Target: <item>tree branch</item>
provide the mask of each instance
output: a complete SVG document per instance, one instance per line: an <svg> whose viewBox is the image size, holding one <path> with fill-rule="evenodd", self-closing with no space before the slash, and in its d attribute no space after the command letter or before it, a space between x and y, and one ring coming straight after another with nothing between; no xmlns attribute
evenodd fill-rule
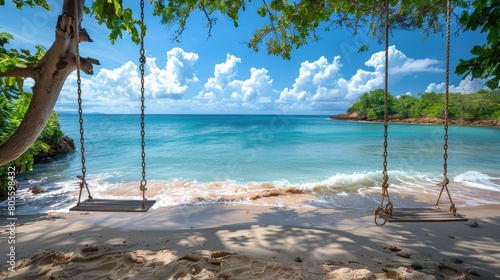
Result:
<svg viewBox="0 0 500 280"><path fill-rule="evenodd" d="M33 78L35 77L36 69L36 65L29 65L25 68L17 68L9 70L5 72L0 72L0 77L16 77L29 78Z"/></svg>
<svg viewBox="0 0 500 280"><path fill-rule="evenodd" d="M63 6L62 12L58 19L56 27L56 37L54 42L51 47L36 66L36 72L32 67L32 73L35 83L33 90L33 95L28 109L21 123L16 130L5 142L0 144L0 165L3 165L21 156L36 140L44 128L47 121L51 114L65 81L69 74L76 69L76 64L74 60L76 47L75 37L75 20L78 25L81 22L83 5L85 0L65 0ZM92 64L98 64L97 60L90 58L82 59L82 70L92 74ZM78 27L76 32L82 32L82 28ZM75 3L78 6L75 12ZM26 73L27 69L20 73Z"/></svg>

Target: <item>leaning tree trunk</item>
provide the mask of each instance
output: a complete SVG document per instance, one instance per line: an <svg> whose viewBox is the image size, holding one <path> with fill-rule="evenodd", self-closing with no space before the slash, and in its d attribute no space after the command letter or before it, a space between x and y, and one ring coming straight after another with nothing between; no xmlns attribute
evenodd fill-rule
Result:
<svg viewBox="0 0 500 280"><path fill-rule="evenodd" d="M79 37L80 41L91 41L85 30L80 28L80 23L82 19L84 0L65 0L61 14L58 18L55 41L42 59L35 65L21 69L14 69L0 74L0 77L16 76L19 77L29 77L33 78L35 82L32 99L24 118L19 126L16 130L4 143L0 144L0 166L14 160L24 153L36 140L44 128L47 121L51 114L66 79L70 73L76 69L77 58L75 53L76 47L76 39L74 27L78 26ZM98 64L97 60L89 58L81 58L81 67L82 71L88 74L93 74L92 64Z"/></svg>

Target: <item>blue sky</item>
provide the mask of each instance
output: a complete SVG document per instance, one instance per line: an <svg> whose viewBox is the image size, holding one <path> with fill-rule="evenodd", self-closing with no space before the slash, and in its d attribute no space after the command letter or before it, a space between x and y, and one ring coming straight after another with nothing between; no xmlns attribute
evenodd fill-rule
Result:
<svg viewBox="0 0 500 280"><path fill-rule="evenodd" d="M268 55L265 49L255 53L243 43L251 38L253 31L262 21L255 12L255 2L251 2L240 17L239 27L235 28L230 20L219 16L210 38L201 13L192 17L179 43L170 43L174 30L159 24L159 19L151 15L151 6L146 4L148 31L145 44L147 60L146 73L146 99L147 113L176 113L287 114L321 114L328 115L342 113L364 92L383 87L384 58L383 47L363 34L354 37L346 30L336 29L320 34L322 40L293 51L291 61ZM112 45L107 38L108 30L103 26L99 26L93 18L86 17L81 25L87 30L94 42L81 44L81 55L97 58L102 64L94 68L94 76L82 75L84 111L88 113L139 113L139 48L127 37ZM389 89L392 95L415 94L429 91L442 92L445 78L445 40L443 34L435 34L425 40L423 35L418 32L395 32L390 39L390 80ZM2 8L1 30L11 33L16 37L11 47L32 49L37 43L50 47L54 37L54 28L61 9L59 1L48 0L54 9L47 11L40 8L18 10L8 1ZM451 91L467 93L476 91L484 87L484 81L465 79L452 73L460 58L470 58L469 50L474 46L485 42L485 36L479 33L467 32L451 38ZM67 80L56 107L57 112L76 112L76 75L72 74ZM369 51L357 53L359 45L369 42Z"/></svg>

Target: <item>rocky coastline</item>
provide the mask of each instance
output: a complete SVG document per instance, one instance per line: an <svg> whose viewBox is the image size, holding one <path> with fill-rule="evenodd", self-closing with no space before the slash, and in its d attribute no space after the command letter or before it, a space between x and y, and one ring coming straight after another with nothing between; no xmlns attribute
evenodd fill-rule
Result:
<svg viewBox="0 0 500 280"><path fill-rule="evenodd" d="M76 149L73 139L67 136L63 136L60 142L56 144L52 145L48 151L43 153L40 153L34 156L35 163L47 163L54 162L54 161L53 157L59 155L67 154Z"/></svg>
<svg viewBox="0 0 500 280"><path fill-rule="evenodd" d="M67 136L63 136L59 142L59 143L52 145L47 152L43 152L33 156L35 163L48 163L56 161L52 158L59 155L67 154L76 149L73 139ZM45 192L43 189L38 186L30 187L30 191L34 194L37 194ZM8 195L6 190L0 188L0 201L7 199ZM19 189L19 184L17 180L15 180L15 189Z"/></svg>
<svg viewBox="0 0 500 280"><path fill-rule="evenodd" d="M396 123L401 123L424 124L443 124L443 119L437 118L424 117L418 118L399 118L392 116L389 117L389 122ZM470 121L463 119L450 119L449 122L450 125L471 126L500 127L500 120L488 120ZM375 122L383 122L383 120L370 118L366 116L361 116L356 112L351 113L343 114L328 117L331 119L336 120L358 121Z"/></svg>

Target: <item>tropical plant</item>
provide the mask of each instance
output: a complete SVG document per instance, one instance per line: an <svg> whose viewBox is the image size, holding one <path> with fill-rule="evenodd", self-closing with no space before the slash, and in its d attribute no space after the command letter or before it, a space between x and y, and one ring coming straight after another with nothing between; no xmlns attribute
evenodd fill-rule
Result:
<svg viewBox="0 0 500 280"><path fill-rule="evenodd" d="M451 93L449 99L449 113L448 117L451 119L464 119L469 121L490 120L500 120L500 90L489 91L485 90L481 90L473 94ZM417 94L417 96L403 95L396 98L391 95L388 95L389 116L400 118L415 118L428 117L435 118L444 116L444 93L427 92ZM384 90L378 89L363 94L346 112L351 113L356 112L361 116L367 117L380 120L384 118L384 100L383 98Z"/></svg>
<svg viewBox="0 0 500 280"><path fill-rule="evenodd" d="M0 143L4 142L12 134L22 121L31 101L32 94L24 91L24 78L20 77L5 77L0 79ZM9 167L14 167L15 172L19 173L25 170L32 170L34 162L34 156L41 152L47 152L51 145L58 143L63 135L58 120L58 116L54 111L49 118L40 136L20 157L6 164L0 166L0 189L7 189L9 181L7 178ZM3 48L9 41L13 39L13 35L3 32L0 35L0 70L13 69L17 67L26 67L27 64L34 63L44 55L45 48L41 46L37 45L35 55L31 55L28 50L22 50L20 54L14 50L7 50Z"/></svg>

